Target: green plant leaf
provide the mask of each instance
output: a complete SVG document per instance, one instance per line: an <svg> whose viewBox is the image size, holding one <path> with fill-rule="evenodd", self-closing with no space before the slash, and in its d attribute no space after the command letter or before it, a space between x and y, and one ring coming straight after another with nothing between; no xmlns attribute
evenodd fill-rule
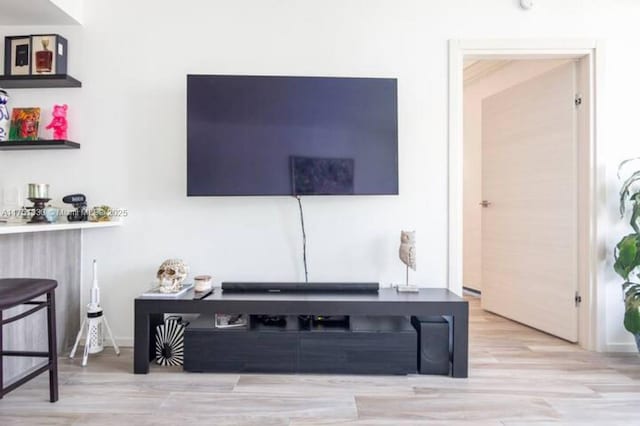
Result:
<svg viewBox="0 0 640 426"><path fill-rule="evenodd" d="M630 220L630 224L631 226L637 234L640 234L640 230L638 224L638 220L640 217L640 203L635 196L640 195L640 194L638 193L637 193L632 196L633 201L633 205L632 214Z"/></svg>
<svg viewBox="0 0 640 426"><path fill-rule="evenodd" d="M640 180L640 171L635 171L630 177L626 179L621 188L620 193L620 213L623 217L625 212L625 206L626 202L629 197L629 190L632 184Z"/></svg>
<svg viewBox="0 0 640 426"><path fill-rule="evenodd" d="M640 171L634 171L623 183L620 190L620 216L624 217L627 202L632 202L632 214L629 222L635 233L624 236L616 246L614 252L614 271L627 281L622 284L625 306L624 325L626 330L636 335L640 334L640 283L629 282L629 276L640 264L640 191L630 192L631 186L640 180ZM628 163L640 160L640 156L621 162L618 168L618 177L620 180L622 170ZM640 278L640 273L636 273L637 278Z"/></svg>
<svg viewBox="0 0 640 426"><path fill-rule="evenodd" d="M635 289L633 290L627 291L625 294L625 303L626 307L634 305L640 306L640 289Z"/></svg>
<svg viewBox="0 0 640 426"><path fill-rule="evenodd" d="M631 333L636 334L640 333L640 308L636 306L626 309L624 319L624 325L625 329Z"/></svg>
<svg viewBox="0 0 640 426"><path fill-rule="evenodd" d="M630 234L622 238L614 251L614 269L623 279L628 280L629 275L633 269L640 265L640 258L639 253L640 240L638 234Z"/></svg>
<svg viewBox="0 0 640 426"><path fill-rule="evenodd" d="M640 157L635 157L623 161L619 164L617 172L617 176L619 180L621 178L620 173L625 165L631 162L640 160Z"/></svg>
<svg viewBox="0 0 640 426"><path fill-rule="evenodd" d="M631 282L627 281L628 282L623 283L622 288L623 286L623 291L626 293L628 291L640 290L640 284L638 283Z"/></svg>

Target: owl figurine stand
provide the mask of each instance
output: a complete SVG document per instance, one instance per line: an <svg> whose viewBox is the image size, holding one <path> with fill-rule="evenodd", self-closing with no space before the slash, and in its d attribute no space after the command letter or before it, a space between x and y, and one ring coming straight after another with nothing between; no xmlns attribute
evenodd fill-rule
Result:
<svg viewBox="0 0 640 426"><path fill-rule="evenodd" d="M396 287L398 292L409 292L414 293L419 291L417 286L409 284L409 268L416 270L416 258L415 235L415 231L401 231L401 242L399 250L399 256L401 260L406 266L406 276L405 285L397 285Z"/></svg>

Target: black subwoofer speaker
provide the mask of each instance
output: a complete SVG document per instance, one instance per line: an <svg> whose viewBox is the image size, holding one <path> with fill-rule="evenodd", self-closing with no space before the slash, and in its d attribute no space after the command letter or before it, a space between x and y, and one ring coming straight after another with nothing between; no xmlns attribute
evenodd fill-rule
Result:
<svg viewBox="0 0 640 426"><path fill-rule="evenodd" d="M418 369L420 374L430 374L449 375L451 366L451 328L449 322L445 317L439 316L424 316L422 317L412 317L411 321L418 334Z"/></svg>

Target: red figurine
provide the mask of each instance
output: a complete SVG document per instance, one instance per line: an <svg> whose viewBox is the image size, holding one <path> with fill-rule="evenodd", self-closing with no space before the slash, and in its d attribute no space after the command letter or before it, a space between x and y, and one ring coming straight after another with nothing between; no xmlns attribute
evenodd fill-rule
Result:
<svg viewBox="0 0 640 426"><path fill-rule="evenodd" d="M54 105L52 113L53 117L52 121L46 126L46 130L53 129L54 133L54 139L59 140L67 139L67 131L68 125L66 117L68 107L65 103L64 105Z"/></svg>

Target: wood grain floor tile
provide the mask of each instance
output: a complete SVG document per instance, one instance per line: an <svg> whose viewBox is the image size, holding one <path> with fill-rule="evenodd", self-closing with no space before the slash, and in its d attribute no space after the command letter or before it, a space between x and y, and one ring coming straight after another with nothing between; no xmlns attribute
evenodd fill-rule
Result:
<svg viewBox="0 0 640 426"><path fill-rule="evenodd" d="M172 414L161 412L149 415L131 414L94 414L82 416L71 425L76 426L151 426L182 426L191 425L206 426L210 425L221 426L288 426L290 423L288 417L257 417L241 415L225 416L219 416L213 417L206 414L200 414L196 412L179 412Z"/></svg>
<svg viewBox="0 0 640 426"><path fill-rule="evenodd" d="M78 414L58 414L50 413L41 415L25 412L26 413L4 414L0 414L0 423L4 426L32 426L36 425L41 426L66 426L71 425L78 421L82 416Z"/></svg>
<svg viewBox="0 0 640 426"><path fill-rule="evenodd" d="M505 426L633 426L635 423L628 421L615 421L613 420L605 421L573 420L563 419L556 421L506 421L501 423Z"/></svg>
<svg viewBox="0 0 640 426"><path fill-rule="evenodd" d="M212 416L225 416L242 415L256 417L272 416L277 417L288 417L321 418L325 417L350 418L356 418L357 414L354 397L340 397L314 396L312 392L304 392L295 396L289 395L281 395L271 392L261 395L237 392L231 393L171 392L161 406L159 411L166 412L186 411L192 413L196 412Z"/></svg>
<svg viewBox="0 0 640 426"><path fill-rule="evenodd" d="M312 419L292 419L289 426L324 426L328 425L347 426L473 426L503 426L502 422L496 420L492 421L456 421L446 420L442 421L436 420L427 420L423 419L417 420L409 420L401 418L396 418L388 417L377 419L358 419L354 420L342 419L326 419L322 420Z"/></svg>
<svg viewBox="0 0 640 426"><path fill-rule="evenodd" d="M626 384L610 384L607 383L586 385L595 392L605 398L624 398L632 400L636 399L640 405L640 383Z"/></svg>
<svg viewBox="0 0 640 426"><path fill-rule="evenodd" d="M491 396L477 395L472 398L468 398L463 395L439 396L425 396L421 395L408 398L387 396L376 396L356 397L359 419L370 419L398 418L411 420L468 421L485 421L525 419L534 420L554 420L562 417L544 398L520 397L511 396L498 398Z"/></svg>
<svg viewBox="0 0 640 426"><path fill-rule="evenodd" d="M134 375L130 373L115 373L111 374L87 372L70 377L65 384L65 388L72 389L81 389L95 385L108 386L113 389L133 391L144 391L148 390L162 392L209 392L232 391L236 385L239 375L212 375L183 373L167 374Z"/></svg>
<svg viewBox="0 0 640 426"><path fill-rule="evenodd" d="M545 400L557 411L561 414L562 418L569 419L576 421L605 422L617 422L627 421L630 425L635 423L640 425L640 419L637 418L640 411L640 398L632 399L613 399L605 398L589 400L587 405L584 400L566 399L549 399Z"/></svg>
<svg viewBox="0 0 640 426"><path fill-rule="evenodd" d="M121 390L114 386L96 386L77 388L65 386L60 386L60 398L58 402L51 404L48 399L48 388L42 389L19 389L4 397L0 402L0 419L5 415L31 413L39 415L50 413L60 414L107 413L136 413L151 414L157 411L163 402L168 396L168 392L149 390Z"/></svg>
<svg viewBox="0 0 640 426"><path fill-rule="evenodd" d="M345 396L378 394L405 395L409 396L414 394L414 390L407 376L390 376L308 375L247 375L240 378L234 390L238 392L259 394L274 393L281 395L304 395L311 389L314 396L322 395L326 396L347 395Z"/></svg>
<svg viewBox="0 0 640 426"><path fill-rule="evenodd" d="M416 394L421 395L441 396L462 395L473 398L477 395L491 395L497 398L513 396L526 396L536 398L552 397L557 398L599 398L598 393L592 388L581 384L563 380L540 381L533 387L530 379L514 377L509 379L481 378L468 382L464 387L454 381L441 380L428 384L415 384L414 389Z"/></svg>

